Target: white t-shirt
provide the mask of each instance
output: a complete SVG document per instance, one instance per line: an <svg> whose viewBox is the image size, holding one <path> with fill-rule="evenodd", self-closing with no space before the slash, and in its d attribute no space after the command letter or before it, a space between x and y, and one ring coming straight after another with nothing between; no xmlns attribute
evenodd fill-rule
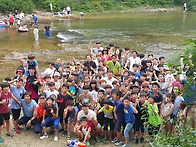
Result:
<svg viewBox="0 0 196 147"><path fill-rule="evenodd" d="M35 28L33 32L35 35L38 34L39 31L38 28Z"/></svg>
<svg viewBox="0 0 196 147"><path fill-rule="evenodd" d="M106 80L107 84L111 85L113 89L113 87L112 82L115 81L117 81L117 79L113 77L110 79L107 78L109 77L104 77L101 79Z"/></svg>
<svg viewBox="0 0 196 147"><path fill-rule="evenodd" d="M138 57L135 58L132 57L128 58L128 59L130 63L130 66L129 71L133 71L133 64L136 64L141 65L141 59Z"/></svg>
<svg viewBox="0 0 196 147"><path fill-rule="evenodd" d="M53 91L49 90L47 91L43 91L46 93L46 97L47 99L50 95L54 94L57 98L58 92L59 91L55 90Z"/></svg>
<svg viewBox="0 0 196 147"><path fill-rule="evenodd" d="M48 68L44 71L44 75L50 75L52 77L56 69L55 68L51 69L52 68Z"/></svg>
<svg viewBox="0 0 196 147"><path fill-rule="evenodd" d="M79 120L83 117L87 117L89 121L90 119L91 121L91 117L95 118L94 119L94 120L98 120L97 119L96 113L92 110L90 110L89 108L88 113L86 116L83 110L79 111L77 118L77 120Z"/></svg>

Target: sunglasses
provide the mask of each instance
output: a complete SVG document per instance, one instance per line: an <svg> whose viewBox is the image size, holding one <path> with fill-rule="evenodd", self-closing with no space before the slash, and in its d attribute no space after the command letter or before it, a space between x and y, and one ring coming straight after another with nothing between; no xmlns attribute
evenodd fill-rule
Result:
<svg viewBox="0 0 196 147"><path fill-rule="evenodd" d="M41 97L38 99L45 99L45 97Z"/></svg>

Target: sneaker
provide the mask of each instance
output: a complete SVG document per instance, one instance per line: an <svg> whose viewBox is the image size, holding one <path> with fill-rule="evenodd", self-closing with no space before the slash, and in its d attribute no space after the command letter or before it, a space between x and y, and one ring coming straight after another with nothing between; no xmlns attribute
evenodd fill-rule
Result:
<svg viewBox="0 0 196 147"><path fill-rule="evenodd" d="M112 140L111 143L117 143L119 141L117 140Z"/></svg>
<svg viewBox="0 0 196 147"><path fill-rule="evenodd" d="M136 139L135 143L138 144L139 144L139 139Z"/></svg>
<svg viewBox="0 0 196 147"><path fill-rule="evenodd" d="M20 134L20 133L19 129L15 129L15 133Z"/></svg>
<svg viewBox="0 0 196 147"><path fill-rule="evenodd" d="M49 138L48 137L48 135L44 135L40 137L41 140Z"/></svg>
<svg viewBox="0 0 196 147"><path fill-rule="evenodd" d="M104 142L104 143L108 140L104 138L103 140L102 138L102 142Z"/></svg>
<svg viewBox="0 0 196 147"><path fill-rule="evenodd" d="M136 138L129 138L129 141L136 141Z"/></svg>
<svg viewBox="0 0 196 147"><path fill-rule="evenodd" d="M67 138L69 141L71 137L70 136L69 134L67 137Z"/></svg>
<svg viewBox="0 0 196 147"><path fill-rule="evenodd" d="M96 138L96 142L100 143L100 139L98 138Z"/></svg>
<svg viewBox="0 0 196 147"><path fill-rule="evenodd" d="M14 135L10 133L6 133L6 136L13 137Z"/></svg>
<svg viewBox="0 0 196 147"><path fill-rule="evenodd" d="M19 126L18 127L17 129L20 130L23 128Z"/></svg>
<svg viewBox="0 0 196 147"><path fill-rule="evenodd" d="M86 145L89 146L90 146L90 142L86 142Z"/></svg>
<svg viewBox="0 0 196 147"><path fill-rule="evenodd" d="M0 143L4 142L3 138L1 136L0 139Z"/></svg>
<svg viewBox="0 0 196 147"><path fill-rule="evenodd" d="M59 137L57 136L55 136L54 139L54 141L57 141Z"/></svg>
<svg viewBox="0 0 196 147"><path fill-rule="evenodd" d="M125 144L121 147L128 147L130 146Z"/></svg>
<svg viewBox="0 0 196 147"><path fill-rule="evenodd" d="M120 142L115 143L116 146L119 146L124 145L124 142L118 141Z"/></svg>
<svg viewBox="0 0 196 147"><path fill-rule="evenodd" d="M142 143L144 142L144 138L142 136L140 139L141 144Z"/></svg>

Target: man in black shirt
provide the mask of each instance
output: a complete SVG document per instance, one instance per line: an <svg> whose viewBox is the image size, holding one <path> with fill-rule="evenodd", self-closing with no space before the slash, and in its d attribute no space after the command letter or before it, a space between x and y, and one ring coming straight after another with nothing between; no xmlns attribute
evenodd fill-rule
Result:
<svg viewBox="0 0 196 147"><path fill-rule="evenodd" d="M88 68L89 72L91 72L92 74L96 73L93 71L95 71L97 67L95 62L91 60L93 59L92 58L91 55L86 55L86 59L88 60L84 63L84 66Z"/></svg>
<svg viewBox="0 0 196 147"><path fill-rule="evenodd" d="M46 36L46 38L50 38L50 27L47 22L46 25L44 28L44 32Z"/></svg>

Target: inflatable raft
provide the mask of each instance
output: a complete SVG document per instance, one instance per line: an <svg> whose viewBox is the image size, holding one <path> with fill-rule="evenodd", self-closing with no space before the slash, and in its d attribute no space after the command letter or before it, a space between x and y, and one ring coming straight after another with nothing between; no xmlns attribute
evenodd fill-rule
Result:
<svg viewBox="0 0 196 147"><path fill-rule="evenodd" d="M18 32L28 32L28 28L24 27L19 27L18 30Z"/></svg>
<svg viewBox="0 0 196 147"><path fill-rule="evenodd" d="M5 22L1 21L0 22L0 27L4 27L5 26Z"/></svg>

